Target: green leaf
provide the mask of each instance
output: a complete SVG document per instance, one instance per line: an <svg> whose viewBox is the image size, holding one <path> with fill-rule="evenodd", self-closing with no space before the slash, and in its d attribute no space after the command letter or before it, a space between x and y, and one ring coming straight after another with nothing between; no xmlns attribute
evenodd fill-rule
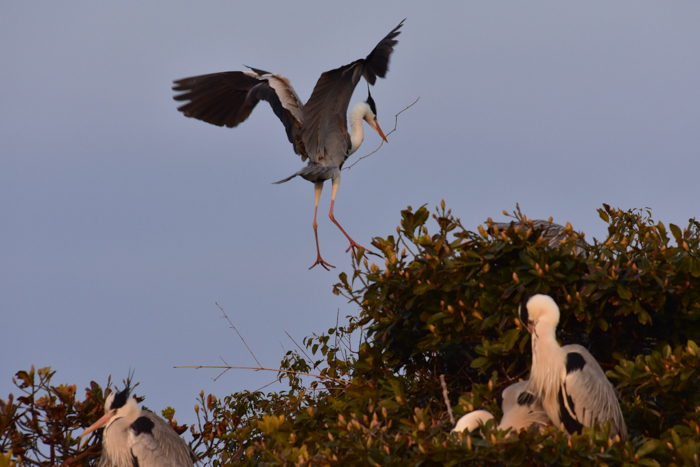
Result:
<svg viewBox="0 0 700 467"><path fill-rule="evenodd" d="M672 223L669 226L671 231L679 246L683 243L683 239L682 233L679 227Z"/></svg>
<svg viewBox="0 0 700 467"><path fill-rule="evenodd" d="M628 289L619 284L617 286L617 292L620 298L624 300L630 300L632 296L632 292Z"/></svg>
<svg viewBox="0 0 700 467"><path fill-rule="evenodd" d="M471 364L470 366L477 369L481 368L489 362L489 358L487 357L479 357L475 359L474 359Z"/></svg>
<svg viewBox="0 0 700 467"><path fill-rule="evenodd" d="M656 439L649 439L646 443L641 446L635 453L641 458L652 452L662 445L661 441Z"/></svg>
<svg viewBox="0 0 700 467"><path fill-rule="evenodd" d="M501 341L503 345L505 351L509 350L513 347L521 333L517 328L515 328L508 331L501 337Z"/></svg>

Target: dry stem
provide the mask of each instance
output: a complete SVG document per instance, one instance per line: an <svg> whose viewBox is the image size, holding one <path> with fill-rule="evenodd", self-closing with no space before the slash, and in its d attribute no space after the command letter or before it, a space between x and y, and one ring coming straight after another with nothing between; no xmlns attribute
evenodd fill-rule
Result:
<svg viewBox="0 0 700 467"><path fill-rule="evenodd" d="M350 381L334 378L327 376L302 372L289 370L265 368L261 367L226 366L210 366L199 365L195 366L176 366L173 368L184 368L203 369L207 368L214 369L224 369L225 372L231 369L245 369L259 371L261 370L266 371L270 371L308 376L324 380L330 380L337 383L344 384L349 384Z"/></svg>
<svg viewBox="0 0 700 467"><path fill-rule="evenodd" d="M448 392L443 373L439 377L441 384L443 392L443 397L446 404L447 409L451 423L454 427L455 421L449 400Z"/></svg>
<svg viewBox="0 0 700 467"><path fill-rule="evenodd" d="M394 129L385 135L387 137L392 133L397 130L398 118L399 115L417 103L420 98L419 96L413 103L406 107L395 115L395 124ZM361 157L355 161L352 165L343 168L342 170L349 170L361 160L370 156L376 153L383 145L384 141L382 141L379 147L372 152L366 155Z"/></svg>

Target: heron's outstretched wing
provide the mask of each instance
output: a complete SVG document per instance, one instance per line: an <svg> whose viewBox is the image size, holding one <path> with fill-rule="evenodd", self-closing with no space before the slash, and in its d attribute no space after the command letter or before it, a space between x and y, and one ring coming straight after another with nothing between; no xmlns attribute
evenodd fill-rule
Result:
<svg viewBox="0 0 700 467"><path fill-rule="evenodd" d="M303 124L301 138L307 153L312 162L330 166L339 166L344 160L350 145L350 139L347 130L347 110L353 92L361 77L373 85L378 77L384 78L388 70L389 59L394 47L398 42L395 38L400 34L399 30L403 24L404 20L377 44L368 56L336 69L323 73L317 82L311 95L303 110Z"/></svg>
<svg viewBox="0 0 700 467"><path fill-rule="evenodd" d="M154 414L144 410L139 418L129 427L129 439L132 455L136 461L133 465L152 467L192 467L194 463L194 457L190 449L171 427L162 419Z"/></svg>
<svg viewBox="0 0 700 467"><path fill-rule="evenodd" d="M568 345L563 347L567 354L566 367L558 397L560 419L569 433L580 432L583 426L592 426L596 423L602 424L609 421L611 428L611 433L620 435L623 440L627 438L627 431L614 388L595 359L582 345Z"/></svg>
<svg viewBox="0 0 700 467"><path fill-rule="evenodd" d="M251 71L238 71L215 73L186 78L174 81L173 91L182 92L173 98L178 101L190 101L178 108L185 116L195 118L218 126L235 127L247 119L259 101L264 100L270 104L274 112L284 125L288 139L293 145L296 153L302 156L302 160L306 161L306 153L299 137L303 119L303 106L287 78L251 67Z"/></svg>

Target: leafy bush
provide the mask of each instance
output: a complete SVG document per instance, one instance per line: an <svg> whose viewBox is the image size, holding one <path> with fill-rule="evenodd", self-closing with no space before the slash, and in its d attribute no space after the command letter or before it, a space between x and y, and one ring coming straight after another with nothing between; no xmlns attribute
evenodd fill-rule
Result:
<svg viewBox="0 0 700 467"><path fill-rule="evenodd" d="M568 224L561 247L551 247L541 231L532 228L518 209L513 215L516 221L509 229L481 228L468 232L443 204L433 215L438 231L428 233L429 211L424 207L404 210L396 234L373 240L385 263L376 266L363 257L355 258L351 276L342 273L333 291L358 305L359 313L345 325L305 339L306 352L289 351L281 364L279 378L289 380L289 390L276 393L242 392L221 398L202 394L195 408L199 422L189 430L195 452L208 465L644 465L648 466L697 465L700 446L699 350L696 343L700 337L700 224L691 219L686 229L653 221L649 211L613 209L605 205L598 213L608 225L608 238L588 244ZM620 391L621 405L631 437L624 444L609 438L605 425L570 437L553 427L507 435L488 423L480 435L453 435L440 381L444 374L449 401L456 417L481 405L498 415L496 395L507 385L527 376L531 356L529 336L517 318L517 306L524 294L549 293L561 307L558 336L563 344L579 343L588 347ZM62 462L86 465L95 463L96 446L80 452L71 430L90 425L102 412L103 392L94 382L82 402L75 401L75 387L48 387L49 370L40 370L43 380L34 385L35 372L17 374L20 389L41 387L46 395L0 401L0 450L33 465L53 465ZM300 372L319 375L307 388ZM164 411L174 425L174 410ZM575 252L584 243L584 255Z"/></svg>

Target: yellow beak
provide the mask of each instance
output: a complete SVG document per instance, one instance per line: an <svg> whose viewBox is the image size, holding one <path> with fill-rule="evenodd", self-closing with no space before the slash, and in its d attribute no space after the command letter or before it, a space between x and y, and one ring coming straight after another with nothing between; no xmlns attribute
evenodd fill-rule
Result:
<svg viewBox="0 0 700 467"><path fill-rule="evenodd" d="M374 128L384 141L388 143L388 141L386 137L378 123L379 122L374 121L374 124L371 126Z"/></svg>
<svg viewBox="0 0 700 467"><path fill-rule="evenodd" d="M83 437L107 424L114 414L111 410L103 416L97 421L83 432L78 438L83 438ZM84 439L81 443L81 448L85 441Z"/></svg>

